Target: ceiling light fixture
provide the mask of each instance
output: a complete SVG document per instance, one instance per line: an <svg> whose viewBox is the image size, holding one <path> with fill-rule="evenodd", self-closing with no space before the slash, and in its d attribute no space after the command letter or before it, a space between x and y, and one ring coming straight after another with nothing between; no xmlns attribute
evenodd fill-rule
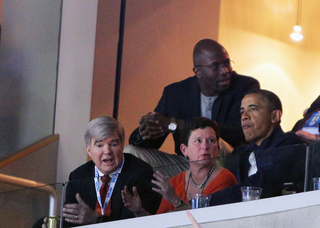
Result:
<svg viewBox="0 0 320 228"><path fill-rule="evenodd" d="M301 30L302 30L300 26L301 20L301 12L302 4L302 0L298 0L298 4L297 17L297 24L293 27L293 31L295 31L290 35L291 39L297 42L303 39L303 35L301 34Z"/></svg>

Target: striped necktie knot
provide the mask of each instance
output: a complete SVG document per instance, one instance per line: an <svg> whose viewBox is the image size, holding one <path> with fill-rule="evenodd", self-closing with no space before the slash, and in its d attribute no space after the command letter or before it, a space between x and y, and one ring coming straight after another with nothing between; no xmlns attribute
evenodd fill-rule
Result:
<svg viewBox="0 0 320 228"><path fill-rule="evenodd" d="M102 205L103 206L104 204L108 189L109 188L108 183L110 179L109 175L105 175L107 176L102 176L101 178L102 184L100 189L100 193Z"/></svg>

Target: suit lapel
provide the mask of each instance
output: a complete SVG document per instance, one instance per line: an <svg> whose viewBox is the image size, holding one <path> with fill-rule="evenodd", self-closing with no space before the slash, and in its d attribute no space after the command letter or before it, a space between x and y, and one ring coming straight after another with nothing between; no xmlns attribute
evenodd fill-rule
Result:
<svg viewBox="0 0 320 228"><path fill-rule="evenodd" d="M196 117L201 115L201 103L200 90L200 86L198 80L196 76L194 76L194 80L190 85L190 90L185 92L188 94L186 100L190 100L189 101L188 107L189 105L188 112L189 119L190 118Z"/></svg>
<svg viewBox="0 0 320 228"><path fill-rule="evenodd" d="M218 97L215 101L212 106L212 112L211 119L217 121L219 114L219 110L221 110L221 107L223 98L222 96L218 96Z"/></svg>
<svg viewBox="0 0 320 228"><path fill-rule="evenodd" d="M246 180L248 176L248 172L250 168L249 157L251 153L252 152L246 152L241 155L242 157L240 167L240 180L242 181Z"/></svg>
<svg viewBox="0 0 320 228"><path fill-rule="evenodd" d="M86 198L88 198L88 206L94 210L95 210L95 208L97 200L97 196L95 188L94 179L95 175L95 171L94 166L91 170L90 168L90 172L88 175L89 178L88 178L84 181L83 186L84 191L83 192L87 195Z"/></svg>
<svg viewBox="0 0 320 228"><path fill-rule="evenodd" d="M123 203L118 204L120 199L122 202L121 190L123 190L124 185L121 176L122 174L120 173L118 178L114 189L111 197L112 205L111 211L112 215L112 217L120 217L123 209Z"/></svg>
<svg viewBox="0 0 320 228"><path fill-rule="evenodd" d="M128 171L127 169L129 157L124 154L125 160L122 170L117 179L111 198L112 203L111 208L111 213L112 217L117 217L117 218L121 217L121 216L123 209L124 206L122 202L122 197L121 192L126 184L128 183L125 182L126 178L126 175L125 175Z"/></svg>
<svg viewBox="0 0 320 228"><path fill-rule="evenodd" d="M230 111L225 108L221 108L224 106L228 106L232 97L233 97L234 91L235 90L230 87L232 87L234 83L233 80L234 76L233 76L235 72L233 72L231 76L230 86L228 90L219 95L218 97L213 104L212 109L212 119L218 122L224 122L224 120L227 116L227 113L225 112Z"/></svg>

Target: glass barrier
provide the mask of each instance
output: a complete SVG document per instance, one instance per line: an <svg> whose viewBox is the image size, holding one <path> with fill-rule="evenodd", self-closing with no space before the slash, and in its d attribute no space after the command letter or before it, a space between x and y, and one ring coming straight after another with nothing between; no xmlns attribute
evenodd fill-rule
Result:
<svg viewBox="0 0 320 228"><path fill-rule="evenodd" d="M0 183L0 209L1 213L0 214L1 226L6 227L15 227L28 228L32 227L36 228L40 228L43 222L43 218L49 216L60 216L61 208L61 204L64 200L62 199L63 193L63 184L59 183L56 184L44 185L37 187L32 188L18 187L8 184Z"/></svg>
<svg viewBox="0 0 320 228"><path fill-rule="evenodd" d="M305 166L307 147L304 143L300 145L294 145L265 150L244 150L240 147L234 150L230 156L222 158L226 168L234 174L240 186L254 186L262 188L261 198L265 198L274 196L278 196L293 193L305 191Z"/></svg>
<svg viewBox="0 0 320 228"><path fill-rule="evenodd" d="M278 197L284 195L298 193L306 191L306 178L309 172L305 173L306 167L306 160L308 148L305 144L301 144L266 150L256 151L253 159L250 150L246 151L241 147L234 151L234 153L221 157L217 157L212 160L207 159L190 162L185 158L181 156L165 154L156 150L151 150L141 149L140 158L151 164L154 172L159 171L169 178L174 176L184 171L187 171L175 177L172 182L180 198L185 199L183 206L176 209L165 204L155 209L154 206L159 204L159 199L156 194L151 197L154 201L150 201L151 192L152 187L157 189L166 188L165 183L158 178L158 182L150 183L150 173L143 175L140 179L141 173L145 173L146 169L140 166L133 166L133 169L127 168L122 170L113 189L111 200L111 209L112 213L111 217L102 216L98 221L103 222L135 217L129 209L125 207L121 194L124 186L128 186L128 191L132 195L132 187L137 186L140 197L145 197L144 202L142 207L149 212L144 214L152 215L158 210L158 212L168 212L172 210L180 210L191 209L192 205L196 208L204 206L240 202L248 199L249 193L246 193L246 199L242 199L242 193L240 187L246 186L246 190L251 190L248 186L261 188L262 190L260 197L254 196L257 200L259 198ZM84 202L89 205L92 210L97 210L97 192L94 187L99 183L99 179L89 178L88 179L72 181L67 183L65 200L69 203L76 203L75 194L79 192ZM207 177L201 182L191 179L196 176L197 168L201 167L208 164L208 160L210 161L213 167ZM198 198L191 198L191 193L213 193L209 199L196 196ZM69 217L75 219L76 215L72 213ZM254 170L255 163L258 168ZM248 178L249 169L251 173ZM235 178L230 174L234 173ZM234 180L238 180L238 185ZM226 167L230 172L226 171ZM192 169L190 173L190 166ZM144 190L141 189L143 185ZM252 164L249 161L249 157Z"/></svg>
<svg viewBox="0 0 320 228"><path fill-rule="evenodd" d="M320 177L320 141L316 141L314 142L309 144L308 149L308 157L306 167L307 172L306 177L306 190L309 191L314 189L313 180L313 178Z"/></svg>
<svg viewBox="0 0 320 228"><path fill-rule="evenodd" d="M100 216L93 221L87 223L104 222L136 217L124 204L121 191L127 186L129 193L126 197L127 202L131 202L130 196L133 195L133 186L136 186L141 199L144 210L142 216L155 214L157 211L163 213L173 211L232 203L261 198L278 197L289 194L293 194L313 190L313 177L320 177L320 159L319 155L320 149L320 143L316 142L307 146L306 144L287 146L268 150L254 151L254 157L251 150L244 150L245 147L239 147L230 154L226 156L189 162L185 157L165 154L162 159L158 150L153 157L149 150L149 156L144 157L152 167L139 164L136 160L132 161L127 157L126 162L131 162L130 165L126 164L120 173L110 176L108 194L104 198L97 187L103 184L102 179L91 177L77 180L77 177L86 176L94 176L95 171L93 163L88 170L72 174L73 180L63 184L48 185L57 195L58 203L56 213L50 212L50 196L40 188L15 188L1 184L0 198L3 211L0 217L5 224L13 224L12 227L31 227L37 222L41 223L43 217L54 214L61 216L61 222L65 219L61 213L61 205L79 203L75 193L80 193L82 205L87 204L92 212L96 211L107 216ZM186 200L177 209L169 203L163 203L159 206L161 199L159 192L164 192L167 187L165 180L175 176L172 182L180 198ZM198 169L209 164L213 165L209 173L200 181L196 179ZM81 223L81 216L77 210L69 212L69 222ZM151 179L155 180L153 173L159 171L168 177L151 183ZM109 216L107 207L103 207L104 203L97 200L97 195L111 204L111 213ZM190 193L197 193L210 194L209 198L204 198L200 195L194 196ZM64 227L71 227L70 223L63 222ZM159 190L154 192L151 188ZM248 187L259 187L257 189Z"/></svg>
<svg viewBox="0 0 320 228"><path fill-rule="evenodd" d="M306 168L307 144L302 144L300 145L295 145L266 150L257 151L251 150L245 150L247 146L236 148L230 155L215 157L216 163L232 172L236 178L238 183L236 186L229 188L211 196L211 205L217 205L242 201L240 186L252 186L262 188L261 198L265 198L306 191L308 182L306 180L308 173L305 172ZM154 169L168 174L168 170L176 170L180 169L182 171L189 168L182 169L182 167L186 167L185 163L178 163L171 165L154 167ZM224 173L225 177L222 177L222 182L219 183L227 182L229 177ZM190 171L184 175L188 175L191 181ZM200 162L191 162L196 164ZM221 176L218 178L216 177L218 181ZM253 151L255 152L253 157ZM214 188L212 191L216 191Z"/></svg>
<svg viewBox="0 0 320 228"><path fill-rule="evenodd" d="M155 214L161 201L161 195L151 189L156 186L150 182L153 178L153 169L145 164L136 164L136 160L132 161L130 158L126 157L127 164L124 165L120 173L113 173L108 181L101 178L87 178L79 180L73 180L66 183L65 206L67 208L79 202L79 197L81 197L82 205L84 204L90 208L86 214L89 215L85 223L105 222L136 217L129 209L124 204L122 197L122 192L126 185L130 195L133 195L133 187L135 186L141 199L142 207L151 214ZM81 214L78 210L70 210L62 220L63 222L63 227L70 227L75 224L81 223L83 218ZM70 176L74 178L81 175L88 176L88 172L82 172L78 170ZM89 173L93 176L95 173L93 162ZM104 187L105 180L109 183L108 187ZM95 210L100 216L96 217Z"/></svg>

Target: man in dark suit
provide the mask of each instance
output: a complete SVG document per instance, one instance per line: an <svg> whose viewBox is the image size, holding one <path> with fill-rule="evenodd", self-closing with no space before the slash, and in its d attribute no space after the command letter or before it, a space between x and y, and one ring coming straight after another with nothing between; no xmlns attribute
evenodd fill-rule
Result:
<svg viewBox="0 0 320 228"><path fill-rule="evenodd" d="M120 123L111 117L102 116L93 120L88 124L85 135L86 150L92 160L80 166L71 173L67 184L65 205L63 209L64 223L64 227L90 224L98 222L104 222L135 217L133 213L125 207L122 200L121 192L126 185L132 194L132 188L136 188L141 197L142 203L151 213L156 213L161 200L161 196L152 190L152 185L153 171L151 166L132 155L123 153L124 145L124 130ZM100 177L107 177L108 187L107 194L104 198L100 190L103 184Z"/></svg>
<svg viewBox="0 0 320 228"><path fill-rule="evenodd" d="M304 172L306 156L305 151L305 146L300 138L293 132L284 133L280 125L282 113L282 107L281 102L277 95L267 90L252 90L245 95L242 101L240 110L242 127L246 140L252 143L248 146L241 146L236 148L228 158L226 162L226 167L234 174L238 181L238 184L224 190L218 192L211 195L210 206L242 201L240 186L253 186L263 188L261 198L264 198L281 195L286 186L283 185L287 183L302 184L304 177ZM296 190L302 190L301 186Z"/></svg>
<svg viewBox="0 0 320 228"><path fill-rule="evenodd" d="M241 100L246 92L251 89L260 87L258 81L250 77L239 75L232 69L232 62L225 48L216 41L209 39L205 39L200 41L195 45L193 55L193 61L194 65L193 69L195 76L186 79L180 82L174 83L166 87L158 104L154 111L146 114L139 121L140 125L130 136L129 143L133 145L150 148L159 149L169 133L172 133L175 141L175 152L181 155L180 146L180 134L185 121L192 118L200 116L206 117L214 120L218 123L221 134L221 138L233 146L239 145L245 141L241 127L239 111Z"/></svg>

